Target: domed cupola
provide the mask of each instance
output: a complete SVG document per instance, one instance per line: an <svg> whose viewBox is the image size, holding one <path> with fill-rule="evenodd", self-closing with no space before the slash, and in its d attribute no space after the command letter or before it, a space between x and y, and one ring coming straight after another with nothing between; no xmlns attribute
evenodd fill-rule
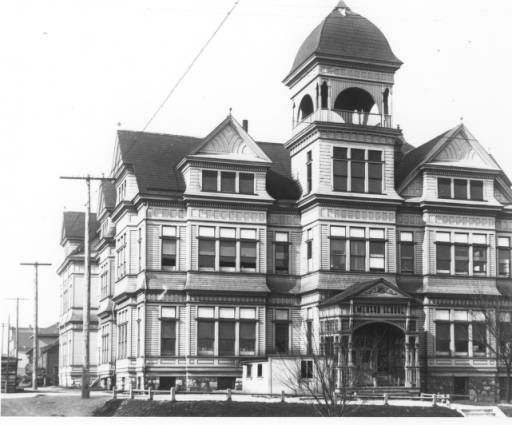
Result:
<svg viewBox="0 0 512 425"><path fill-rule="evenodd" d="M394 54L385 36L374 24L364 17L354 12L341 0L333 10L310 34L304 41L299 49L289 75L301 67L315 60L330 62L339 61L378 66L394 70L398 69L402 63Z"/></svg>
<svg viewBox="0 0 512 425"><path fill-rule="evenodd" d="M290 88L293 112L293 123L294 133L315 122L324 122L392 128L392 90L394 82L394 74L403 64L394 54L384 34L369 20L351 10L344 1L340 1L332 11L310 34L301 45L296 56L291 70L283 82Z"/></svg>

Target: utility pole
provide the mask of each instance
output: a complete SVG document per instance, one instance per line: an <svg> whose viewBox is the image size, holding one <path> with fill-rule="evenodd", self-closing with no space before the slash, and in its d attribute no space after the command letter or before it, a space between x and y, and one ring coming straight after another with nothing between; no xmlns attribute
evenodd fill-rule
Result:
<svg viewBox="0 0 512 425"><path fill-rule="evenodd" d="M24 301L29 299L27 298L22 298L17 297L13 298L5 298L8 300L16 300L16 325L15 354L16 359L18 359L19 351L19 300Z"/></svg>
<svg viewBox="0 0 512 425"><path fill-rule="evenodd" d="M36 261L32 263L20 263L20 265L25 266L34 266L35 271L34 290L34 323L33 346L32 373L32 389L37 391L37 374L38 352L38 287L38 270L39 266L51 266L51 263L41 263Z"/></svg>
<svg viewBox="0 0 512 425"><path fill-rule="evenodd" d="M4 351L4 340L5 336L4 333L5 323L3 323L1 324L2 328L2 332L1 349L1 354L3 357Z"/></svg>
<svg viewBox="0 0 512 425"><path fill-rule="evenodd" d="M84 289L83 312L83 366L81 392L81 398L86 399L90 397L89 384L89 370L90 366L89 353L89 335L90 331L89 327L90 311L90 289L91 283L90 268L90 242L89 238L90 230L90 185L91 181L110 181L115 180L112 178L88 176L61 176L60 179L75 180L85 180L87 191L87 197L85 213L84 249L84 262L85 276Z"/></svg>

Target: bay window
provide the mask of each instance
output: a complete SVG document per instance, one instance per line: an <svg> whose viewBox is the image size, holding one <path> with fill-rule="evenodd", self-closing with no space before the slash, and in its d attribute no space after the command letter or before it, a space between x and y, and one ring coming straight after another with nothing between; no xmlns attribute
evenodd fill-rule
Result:
<svg viewBox="0 0 512 425"><path fill-rule="evenodd" d="M200 226L199 229L198 254L198 265L200 270L204 270L211 271L215 270L215 227L208 227Z"/></svg>
<svg viewBox="0 0 512 425"><path fill-rule="evenodd" d="M274 266L276 274L289 274L289 236L287 232L275 232L274 239L274 250L275 254L274 256L275 262Z"/></svg>
<svg viewBox="0 0 512 425"><path fill-rule="evenodd" d="M200 356L214 356L215 327L214 312L214 307L198 307L197 336L197 354Z"/></svg>
<svg viewBox="0 0 512 425"><path fill-rule="evenodd" d="M469 255L468 234L463 234L455 233L454 237L455 247L455 274L469 274Z"/></svg>
<svg viewBox="0 0 512 425"><path fill-rule="evenodd" d="M220 240L219 249L220 247L219 266L221 271L234 271L236 267L236 229L232 228L220 228Z"/></svg>
<svg viewBox="0 0 512 425"><path fill-rule="evenodd" d="M256 234L256 230L252 229L241 229L240 234L240 270L245 271L256 272L257 251Z"/></svg>
<svg viewBox="0 0 512 425"><path fill-rule="evenodd" d="M460 354L464 354L468 353L469 334L468 333L468 323L464 322L455 322L454 326L455 348L455 352Z"/></svg>
<svg viewBox="0 0 512 425"><path fill-rule="evenodd" d="M335 270L346 271L346 228L338 226L330 226L330 269Z"/></svg>
<svg viewBox="0 0 512 425"><path fill-rule="evenodd" d="M256 335L256 324L253 322L240 322L239 335L240 333L240 346L239 344L240 355L255 355Z"/></svg>
<svg viewBox="0 0 512 425"><path fill-rule="evenodd" d="M366 252L365 229L363 228L350 228L350 271L365 271L366 257Z"/></svg>
<svg viewBox="0 0 512 425"><path fill-rule="evenodd" d="M385 271L385 237L383 229L370 229L369 255L370 263L370 271Z"/></svg>
<svg viewBox="0 0 512 425"><path fill-rule="evenodd" d="M487 272L487 255L486 234L474 234L472 235L473 263L473 275L481 275L485 276Z"/></svg>
<svg viewBox="0 0 512 425"><path fill-rule="evenodd" d="M225 355L232 356L235 354L235 321L227 322L219 321L219 355L221 356Z"/></svg>
<svg viewBox="0 0 512 425"><path fill-rule="evenodd" d="M128 340L128 310L124 310L118 313L118 326L117 324L118 330L118 347L117 358L122 359L126 358L128 354L128 344L127 346Z"/></svg>
<svg viewBox="0 0 512 425"><path fill-rule="evenodd" d="M483 192L483 180L473 180L454 178L437 178L438 192L438 198L445 199L471 200L480 201L484 201Z"/></svg>

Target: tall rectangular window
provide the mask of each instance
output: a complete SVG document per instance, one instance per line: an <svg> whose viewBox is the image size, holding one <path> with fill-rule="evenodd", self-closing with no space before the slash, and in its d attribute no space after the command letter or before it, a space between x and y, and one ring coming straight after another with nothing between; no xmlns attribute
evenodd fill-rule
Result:
<svg viewBox="0 0 512 425"><path fill-rule="evenodd" d="M161 356L175 356L176 336L176 321L161 319Z"/></svg>
<svg viewBox="0 0 512 425"><path fill-rule="evenodd" d="M307 154L307 160L306 164L307 172L307 180L306 193L310 193L312 190L312 151L308 151Z"/></svg>
<svg viewBox="0 0 512 425"><path fill-rule="evenodd" d="M450 322L436 322L436 351L441 352L450 353Z"/></svg>
<svg viewBox="0 0 512 425"><path fill-rule="evenodd" d="M377 194L382 192L382 151L368 150L368 192Z"/></svg>
<svg viewBox="0 0 512 425"><path fill-rule="evenodd" d="M400 232L400 269L402 273L414 273L414 249L413 232Z"/></svg>
<svg viewBox="0 0 512 425"><path fill-rule="evenodd" d="M370 269L372 271L385 271L385 235L383 229L370 229L370 243L369 241Z"/></svg>
<svg viewBox="0 0 512 425"><path fill-rule="evenodd" d="M468 234L458 234L456 233L454 237L455 247L455 273L460 274L469 274L469 253L468 238Z"/></svg>
<svg viewBox="0 0 512 425"><path fill-rule="evenodd" d="M244 194L254 194L254 174L250 173L240 173L239 176L239 193Z"/></svg>
<svg viewBox="0 0 512 425"><path fill-rule="evenodd" d="M218 173L217 171L207 170L203 170L202 173L202 191L215 192L217 192L217 185Z"/></svg>
<svg viewBox="0 0 512 425"><path fill-rule="evenodd" d="M351 149L351 191L354 192L365 193L365 167L366 169L365 160L365 150L359 149Z"/></svg>
<svg viewBox="0 0 512 425"><path fill-rule="evenodd" d="M210 270L210 271L215 269L215 259L216 255L215 250L215 227L208 227L200 226L199 229L198 254L198 266L200 270Z"/></svg>
<svg viewBox="0 0 512 425"><path fill-rule="evenodd" d="M445 178L438 178L438 198L451 198L451 179Z"/></svg>
<svg viewBox="0 0 512 425"><path fill-rule="evenodd" d="M472 235L473 251L473 275L486 275L487 269L487 256L486 235L484 234L479 235L477 234Z"/></svg>
<svg viewBox="0 0 512 425"><path fill-rule="evenodd" d="M289 314L288 310L275 309L275 321L274 325L275 335L275 347L277 353L287 353L289 345Z"/></svg>
<svg viewBox="0 0 512 425"><path fill-rule="evenodd" d="M162 270L176 270L176 226L162 226L162 234L161 238L162 242L162 256L161 258Z"/></svg>
<svg viewBox="0 0 512 425"><path fill-rule="evenodd" d="M311 360L302 360L301 363L301 379L309 379L313 378L313 361Z"/></svg>
<svg viewBox="0 0 512 425"><path fill-rule="evenodd" d="M312 237L312 229L308 229L307 232L306 248L307 254L307 268L308 272L312 271L313 265L313 247L312 242L313 244Z"/></svg>
<svg viewBox="0 0 512 425"><path fill-rule="evenodd" d="M460 322L455 322L454 326L455 346L455 352L460 353L468 353L468 344L469 340L468 331L468 323Z"/></svg>
<svg viewBox="0 0 512 425"><path fill-rule="evenodd" d="M240 355L255 355L256 339L256 326L255 322L240 322L239 327L239 347Z"/></svg>
<svg viewBox="0 0 512 425"><path fill-rule="evenodd" d="M289 249L288 232L275 232L275 242L274 246L275 254L275 274L289 274Z"/></svg>
<svg viewBox="0 0 512 425"><path fill-rule="evenodd" d="M463 179L454 179L454 198L457 199L468 199L467 186L467 180Z"/></svg>
<svg viewBox="0 0 512 425"><path fill-rule="evenodd" d="M365 232L365 228L350 228L350 271L365 271L366 257L366 249Z"/></svg>
<svg viewBox="0 0 512 425"><path fill-rule="evenodd" d="M214 348L215 322L212 320L198 320L197 341L197 352L199 356L214 356Z"/></svg>
<svg viewBox="0 0 512 425"><path fill-rule="evenodd" d="M220 228L220 247L219 264L220 270L229 271L234 271L236 266L236 242L235 238L236 234L236 230L231 228Z"/></svg>
<svg viewBox="0 0 512 425"><path fill-rule="evenodd" d="M231 356L235 354L235 322L233 321L228 322L220 321L219 324L219 355Z"/></svg>
<svg viewBox="0 0 512 425"><path fill-rule="evenodd" d="M346 271L346 231L345 227L335 226L330 226L330 266L331 270L335 270Z"/></svg>
<svg viewBox="0 0 512 425"><path fill-rule="evenodd" d="M451 252L450 233L444 232L438 232L436 235L436 265L437 273L444 274L450 274L451 258Z"/></svg>
<svg viewBox="0 0 512 425"><path fill-rule="evenodd" d="M256 229L241 229L240 240L240 270L247 272L256 272L257 249L256 234Z"/></svg>
<svg viewBox="0 0 512 425"><path fill-rule="evenodd" d="M235 191L236 173L232 172L221 172L221 192L228 193L235 193Z"/></svg>
<svg viewBox="0 0 512 425"><path fill-rule="evenodd" d="M497 245L498 245L497 253L498 261L498 277L510 277L510 237L498 237Z"/></svg>
<svg viewBox="0 0 512 425"><path fill-rule="evenodd" d="M347 191L348 175L348 167L347 152L347 148L335 147L333 149L333 191Z"/></svg>
<svg viewBox="0 0 512 425"><path fill-rule="evenodd" d="M472 336L473 354L481 355L485 354L487 345L487 331L485 322L481 322L473 321L472 324Z"/></svg>
<svg viewBox="0 0 512 425"><path fill-rule="evenodd" d="M127 357L127 351L128 325L128 321L127 310L118 313L118 351L117 355L118 359L123 359Z"/></svg>
<svg viewBox="0 0 512 425"><path fill-rule="evenodd" d="M470 180L470 199L472 200L476 200L480 201L483 200L483 181L475 180Z"/></svg>

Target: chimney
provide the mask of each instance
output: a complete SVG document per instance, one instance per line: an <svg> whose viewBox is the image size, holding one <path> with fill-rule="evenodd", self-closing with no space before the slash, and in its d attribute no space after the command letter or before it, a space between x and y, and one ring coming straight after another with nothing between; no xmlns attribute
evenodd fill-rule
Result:
<svg viewBox="0 0 512 425"><path fill-rule="evenodd" d="M242 123L243 128L245 132L248 132L248 120L244 119Z"/></svg>

